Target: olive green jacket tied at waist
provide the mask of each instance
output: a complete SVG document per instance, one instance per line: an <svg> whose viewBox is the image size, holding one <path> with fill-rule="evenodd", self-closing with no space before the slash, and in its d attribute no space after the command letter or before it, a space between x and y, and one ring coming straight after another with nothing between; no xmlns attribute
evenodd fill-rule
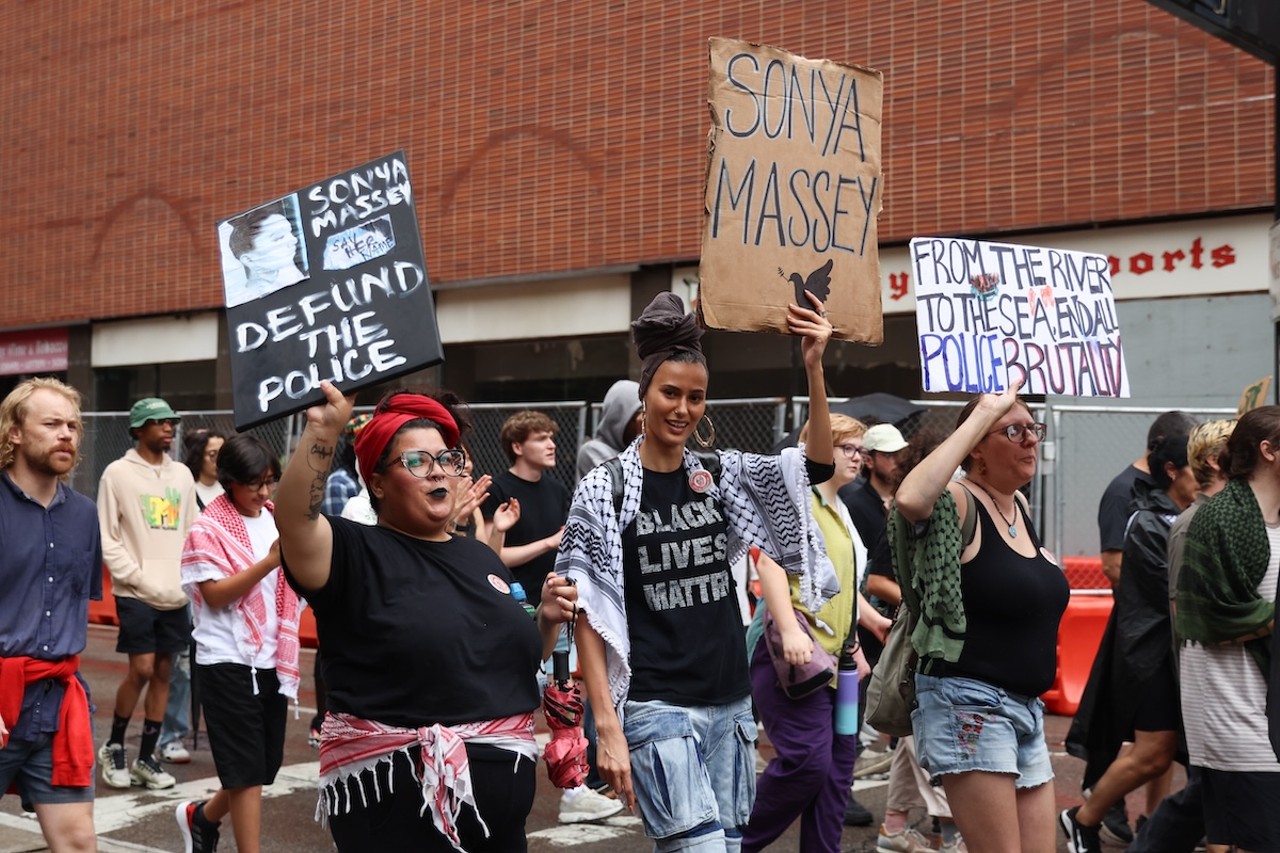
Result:
<svg viewBox="0 0 1280 853"><path fill-rule="evenodd" d="M930 658L954 663L960 659L967 627L961 588L960 562L962 532L956 503L949 490L944 490L936 502L929 518L914 525L905 519L895 506L889 517L888 530L894 568L906 606L920 617L911 636L912 645L920 659L919 671L928 673Z"/></svg>
<svg viewBox="0 0 1280 853"><path fill-rule="evenodd" d="M1192 518L1186 540L1183 567L1178 579L1174 625L1178 641L1214 645L1231 642L1266 629L1274 616L1276 604L1259 596L1257 589L1267 571L1270 558L1270 546L1261 510L1252 489L1244 479L1234 479L1219 493L1206 501ZM1265 677L1270 673L1270 638L1264 636L1248 640L1244 644Z"/></svg>

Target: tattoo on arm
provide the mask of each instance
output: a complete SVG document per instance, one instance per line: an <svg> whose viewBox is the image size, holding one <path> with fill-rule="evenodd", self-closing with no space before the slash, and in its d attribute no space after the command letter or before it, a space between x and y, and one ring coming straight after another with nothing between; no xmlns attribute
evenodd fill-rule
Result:
<svg viewBox="0 0 1280 853"><path fill-rule="evenodd" d="M313 471L327 473L330 469L335 451L335 447L315 441L308 450L308 465Z"/></svg>
<svg viewBox="0 0 1280 853"><path fill-rule="evenodd" d="M325 489L327 478L323 473L317 472L316 476L309 485L309 497L307 515L310 521L318 520L325 495Z"/></svg>

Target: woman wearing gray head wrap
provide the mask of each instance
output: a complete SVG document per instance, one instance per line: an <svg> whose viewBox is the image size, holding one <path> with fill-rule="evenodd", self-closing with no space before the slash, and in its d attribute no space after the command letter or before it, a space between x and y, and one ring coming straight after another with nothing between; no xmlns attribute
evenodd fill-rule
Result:
<svg viewBox="0 0 1280 853"><path fill-rule="evenodd" d="M790 332L800 335L811 402L811 445L775 457L719 450L712 474L685 445L712 430L698 428L705 415L709 372L700 345L702 331L673 294L660 294L632 325L641 368L642 434L611 464L595 468L578 484L562 540L555 573L575 579L585 619L578 621L579 654L599 733L598 764L601 774L632 810L638 804L646 832L661 850L738 850L754 797L754 724L744 637L729 567L750 546L757 546L798 578L806 606L820 607L839 587L811 511L810 483L831 477L833 455L821 357L833 330L820 301L809 294L813 307L788 306Z"/></svg>

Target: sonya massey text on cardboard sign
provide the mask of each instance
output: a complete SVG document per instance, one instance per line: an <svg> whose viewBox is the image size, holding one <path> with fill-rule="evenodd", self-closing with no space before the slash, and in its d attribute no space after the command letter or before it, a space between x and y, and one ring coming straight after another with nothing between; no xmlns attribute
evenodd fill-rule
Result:
<svg viewBox="0 0 1280 853"><path fill-rule="evenodd" d="M405 156L401 150L219 223L224 239L224 269L237 260L253 281L275 250L278 265L291 249L285 223L291 224L297 253L288 277L296 278L300 266L305 276L294 283L249 290L250 300L234 305L231 273L226 273L234 412L237 430L295 412L324 400L318 384L328 378L347 394L444 360L424 260Z"/></svg>
<svg viewBox="0 0 1280 853"><path fill-rule="evenodd" d="M810 307L801 294L805 288L824 300L838 338L878 344L883 340L876 219L881 206L880 147L883 84L880 72L821 60L807 60L772 47L719 38L710 39L709 105L713 124L709 137L700 279L699 307L706 326L723 329L787 331L785 306L792 301Z"/></svg>
<svg viewBox="0 0 1280 853"><path fill-rule="evenodd" d="M925 392L1002 392L1012 380L1022 379L1022 393L1047 395L1129 397L1129 387L1106 256L1057 249L946 238L916 238L909 248L916 277L917 321Z"/></svg>

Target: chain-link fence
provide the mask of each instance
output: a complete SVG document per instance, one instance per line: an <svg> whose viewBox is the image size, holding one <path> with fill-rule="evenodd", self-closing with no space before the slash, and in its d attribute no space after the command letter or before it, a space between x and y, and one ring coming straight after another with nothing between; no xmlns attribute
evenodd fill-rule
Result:
<svg viewBox="0 0 1280 853"><path fill-rule="evenodd" d="M84 433L79 462L71 477L71 484L74 489L96 500L98 484L104 470L110 463L123 456L135 443L130 434L128 412L88 412L82 414ZM175 460L183 461L183 434L198 428L212 428L227 436L236 433L231 411L194 411L181 413L182 418L175 433L171 454ZM295 437L301 430L301 416L293 416L264 424L250 431L278 452L284 460L291 453Z"/></svg>
<svg viewBox="0 0 1280 853"><path fill-rule="evenodd" d="M1096 568L1078 558L1096 558L1098 551L1097 507L1109 480L1144 453L1147 427L1164 410L1135 407L1124 408L1069 404L1032 406L1035 417L1050 426L1041 450L1041 467L1029 490L1032 514L1047 546L1064 559L1076 587L1096 586ZM472 404L469 411L475 428L466 442L475 462L476 474L494 474L510 466L499 440L501 424L514 413L528 409L544 412L557 424L557 466L550 474L571 490L575 482L576 453L581 443L595 432L601 405L572 401L509 404ZM715 425L715 448L769 453L807 418L807 398L772 398L709 400L707 409ZM80 462L72 478L72 487L94 498L102 470L132 446L126 413L85 413L85 439ZM912 413L897 421L915 454L935 445L951 433L961 403L946 401L912 401ZM301 415L259 426L252 431L287 458L304 424ZM185 412L174 442L174 457L181 458L182 432L198 427L212 427L230 436L234 431L232 413L228 411ZM1200 420L1234 416L1233 409L1190 409L1185 411ZM837 412L846 401L836 397L830 403Z"/></svg>

